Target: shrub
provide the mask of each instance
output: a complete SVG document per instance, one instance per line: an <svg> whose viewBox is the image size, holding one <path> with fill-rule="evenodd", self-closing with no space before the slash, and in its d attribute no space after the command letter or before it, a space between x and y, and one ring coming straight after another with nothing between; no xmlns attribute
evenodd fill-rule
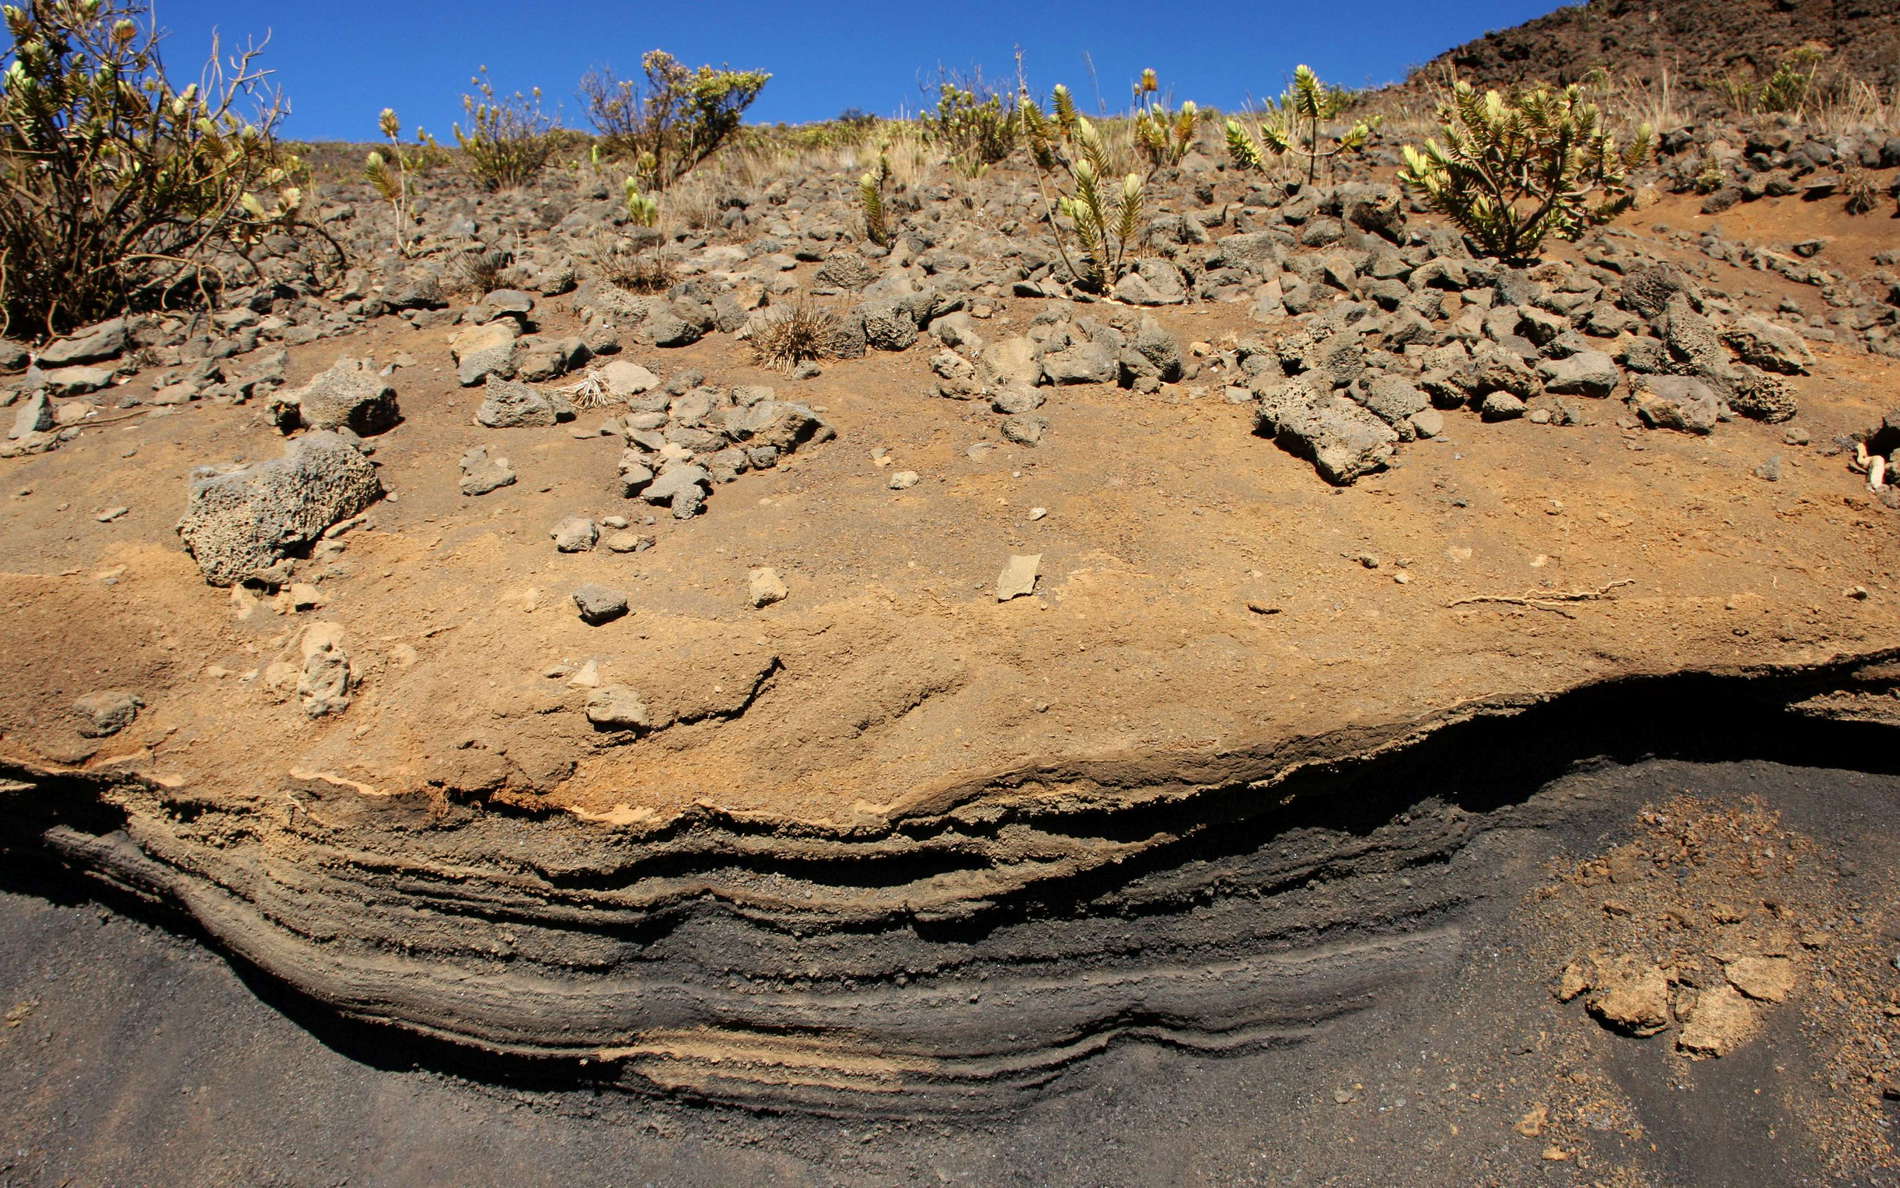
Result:
<svg viewBox="0 0 1900 1188"><path fill-rule="evenodd" d="M587 72L579 86L589 117L610 153L632 157L642 187L663 191L711 155L740 127L741 117L772 76L762 71L736 71L704 65L691 70L662 50L652 50L641 59L646 83L620 79L604 67Z"/></svg>
<svg viewBox="0 0 1900 1188"><path fill-rule="evenodd" d="M206 295L224 280L216 258L249 247L265 229L292 227L303 193L290 182L298 163L273 140L284 106L254 62L261 47L248 47L224 65L215 38L202 80L177 91L166 74L142 4L112 0L33 0L3 9L11 40L0 85L0 301L7 330L53 334L129 308L157 305L184 294ZM237 114L240 103L254 108L248 119Z"/></svg>
<svg viewBox="0 0 1900 1188"><path fill-rule="evenodd" d="M1292 84L1278 101L1270 101L1252 133L1237 120L1229 119L1224 127L1230 155L1241 167L1264 170L1267 155L1279 157L1290 153L1307 159L1307 182L1314 182L1320 162L1326 160L1330 172L1340 154L1364 148L1378 120L1362 120L1332 137L1322 146L1324 124L1339 117L1351 95L1323 83L1307 65L1297 65Z"/></svg>
<svg viewBox="0 0 1900 1188"><path fill-rule="evenodd" d="M1199 109L1193 101L1186 101L1178 109L1170 110L1162 99L1147 100L1147 96L1160 91L1156 71L1147 69L1135 87L1136 111L1133 126L1135 143L1154 170L1179 165L1193 143L1199 120Z"/></svg>
<svg viewBox="0 0 1900 1188"><path fill-rule="evenodd" d="M464 154L464 163L478 184L491 191L523 186L543 170L559 144L556 121L540 111L541 91L535 87L529 97L517 92L511 97L497 97L485 65L471 81L478 94L463 96L463 105L471 126L466 132L459 123L454 126L455 137Z"/></svg>
<svg viewBox="0 0 1900 1188"><path fill-rule="evenodd" d="M1783 57L1767 79L1759 79L1752 65L1730 72L1717 80L1716 89L1736 114L1774 113L1800 113L1815 88L1816 75L1826 50L1818 46L1808 45L1792 51Z"/></svg>
<svg viewBox="0 0 1900 1188"><path fill-rule="evenodd" d="M1446 141L1429 140L1423 150L1407 145L1401 180L1451 219L1487 254L1513 261L1533 255L1549 234L1572 240L1627 209L1633 199L1625 175L1649 155L1650 130L1644 126L1630 145L1620 150L1597 110L1574 85L1558 92L1540 85L1504 96L1496 91L1479 92L1461 79L1437 111Z"/></svg>
<svg viewBox="0 0 1900 1188"><path fill-rule="evenodd" d="M960 174L973 179L982 175L990 166L1007 158L1017 143L1018 113L1006 107L1001 95L992 93L982 97L977 90L946 81L940 84L937 111L920 117L928 133L945 151L947 160Z"/></svg>

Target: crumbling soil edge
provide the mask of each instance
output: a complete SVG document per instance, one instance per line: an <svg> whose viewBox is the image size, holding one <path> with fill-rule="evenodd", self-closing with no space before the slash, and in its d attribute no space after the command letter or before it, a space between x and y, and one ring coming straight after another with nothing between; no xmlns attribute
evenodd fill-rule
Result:
<svg viewBox="0 0 1900 1188"><path fill-rule="evenodd" d="M1216 1052L1288 1043L1455 959L1486 903L1504 897L1490 871L1510 830L1564 828L1603 806L1545 803L1537 791L1581 761L1750 756L1869 770L1894 770L1892 702L1900 648L1815 663L1618 678L1561 693L1495 697L1411 724L1349 730L1240 753L1017 772L951 791L939 815L894 818L884 830L789 828L705 812L644 833L491 812L479 803L374 797L322 780L226 803L136 777L0 759L0 849L10 869L34 868L137 899L293 993L303 1019L382 1050L484 1079L611 1086L765 1109L908 1116L1003 1111L1058 1087L1065 1072L1116 1043L1149 1042Z"/></svg>

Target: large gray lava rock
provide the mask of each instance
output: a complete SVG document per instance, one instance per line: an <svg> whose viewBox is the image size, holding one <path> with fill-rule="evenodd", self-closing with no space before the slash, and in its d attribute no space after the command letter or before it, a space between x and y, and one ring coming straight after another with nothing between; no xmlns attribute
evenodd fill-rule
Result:
<svg viewBox="0 0 1900 1188"><path fill-rule="evenodd" d="M38 364L41 368L53 369L102 362L122 355L129 345L128 324L126 318L121 317L99 323L65 338L53 341L39 352Z"/></svg>
<svg viewBox="0 0 1900 1188"><path fill-rule="evenodd" d="M279 430L347 428L362 437L377 434L394 427L400 419L395 390L368 359L340 359L302 388L272 397L269 408Z"/></svg>
<svg viewBox="0 0 1900 1188"><path fill-rule="evenodd" d="M1621 378L1613 358L1601 352L1586 350L1561 358L1543 360L1538 365L1545 382L1545 389L1548 393L1563 395L1579 395L1601 398L1609 396L1615 389Z"/></svg>
<svg viewBox="0 0 1900 1188"><path fill-rule="evenodd" d="M1312 460L1323 478L1336 485L1348 485L1364 475L1385 469L1392 460L1399 435L1390 425L1357 403L1330 391L1310 401L1289 401L1276 408L1263 401L1257 420L1257 431L1274 435L1283 447Z"/></svg>
<svg viewBox="0 0 1900 1188"><path fill-rule="evenodd" d="M830 440L836 432L811 409L799 404L774 400L762 400L748 407L736 408L725 414L724 429L727 436L754 447L772 447L782 454L791 452L807 442Z"/></svg>
<svg viewBox="0 0 1900 1188"><path fill-rule="evenodd" d="M1720 408L1717 393L1706 383L1694 377L1682 376L1653 376L1644 378L1630 401L1631 406L1645 424L1652 428L1662 428L1700 435L1711 434L1719 420Z"/></svg>
<svg viewBox="0 0 1900 1188"><path fill-rule="evenodd" d="M1814 362L1814 356L1804 340L1791 329L1755 316L1742 316L1722 334L1723 339L1743 362L1766 371L1792 375L1806 375Z"/></svg>
<svg viewBox="0 0 1900 1188"><path fill-rule="evenodd" d="M487 428L544 427L574 419L575 413L572 405L563 394L545 392L528 384L491 375L487 378L484 401L476 412L476 421Z"/></svg>
<svg viewBox="0 0 1900 1188"><path fill-rule="evenodd" d="M315 431L289 442L282 457L193 481L186 513L176 528L186 548L197 561L209 585L229 586L316 540L328 527L362 511L382 496L383 487L373 465L348 439L332 431Z"/></svg>
<svg viewBox="0 0 1900 1188"><path fill-rule="evenodd" d="M1672 264L1660 263L1632 270L1623 280L1623 303L1630 310L1652 321L1659 319L1672 300L1679 296L1685 297L1693 308L1701 305L1701 294L1690 278Z"/></svg>

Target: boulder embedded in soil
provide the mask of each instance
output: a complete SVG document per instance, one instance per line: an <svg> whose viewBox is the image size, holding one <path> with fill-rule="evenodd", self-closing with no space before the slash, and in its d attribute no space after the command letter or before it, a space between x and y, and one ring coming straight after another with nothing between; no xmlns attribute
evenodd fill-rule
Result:
<svg viewBox="0 0 1900 1188"><path fill-rule="evenodd" d="M450 344L452 357L457 369L458 381L463 387L471 387L492 377L513 378L516 344L521 332L513 320L504 319L462 331Z"/></svg>
<svg viewBox="0 0 1900 1188"><path fill-rule="evenodd" d="M570 402L563 396L542 391L528 384L490 375L486 382L483 401L475 416L477 423L485 427L498 429L551 426L574 418L575 412Z"/></svg>
<svg viewBox="0 0 1900 1188"><path fill-rule="evenodd" d="M324 622L312 624L306 631L301 642L303 665L297 681L297 695L305 714L313 719L342 713L350 705L352 676L348 655L342 645L343 634L340 625Z"/></svg>
<svg viewBox="0 0 1900 1188"><path fill-rule="evenodd" d="M1390 425L1357 403L1336 394L1326 394L1309 403L1297 403L1269 414L1264 408L1258 425L1261 432L1272 432L1283 446L1313 461L1321 476L1334 485L1349 485L1360 477L1386 468L1390 464L1400 435Z"/></svg>
<svg viewBox="0 0 1900 1188"><path fill-rule="evenodd" d="M1604 1026L1632 1036L1645 1037L1661 1032L1670 1022L1668 977L1656 966L1620 968L1600 973L1597 979L1597 989L1586 1001L1586 1007Z"/></svg>
<svg viewBox="0 0 1900 1188"><path fill-rule="evenodd" d="M1730 984L1749 998L1769 1002L1780 1002L1786 999L1793 990L1795 981L1795 964L1790 958L1769 956L1744 956L1726 965L1725 974Z"/></svg>
<svg viewBox="0 0 1900 1188"><path fill-rule="evenodd" d="M80 696L73 704L73 709L79 720L77 728L79 734L88 738L103 738L116 734L132 724L144 703L136 694L118 690L108 690Z"/></svg>
<svg viewBox="0 0 1900 1188"><path fill-rule="evenodd" d="M229 586L316 541L327 528L360 512L382 497L384 490L375 468L350 440L332 431L315 431L289 442L282 457L192 482L187 510L176 529L210 585Z"/></svg>
<svg viewBox="0 0 1900 1188"><path fill-rule="evenodd" d="M1699 994L1677 1039L1677 1047L1694 1058L1722 1057L1735 1050L1753 1036L1760 1023L1760 1011L1732 986L1722 985Z"/></svg>
<svg viewBox="0 0 1900 1188"><path fill-rule="evenodd" d="M1652 428L1663 428L1701 435L1712 433L1720 417L1719 405L1713 389L1699 379L1683 376L1650 376L1642 379L1642 385L1631 399L1631 405L1645 424Z"/></svg>
<svg viewBox="0 0 1900 1188"><path fill-rule="evenodd" d="M601 730L643 730L651 726L651 717L648 707L638 692L625 685L613 684L598 688L588 697L585 707L585 714L591 724Z"/></svg>

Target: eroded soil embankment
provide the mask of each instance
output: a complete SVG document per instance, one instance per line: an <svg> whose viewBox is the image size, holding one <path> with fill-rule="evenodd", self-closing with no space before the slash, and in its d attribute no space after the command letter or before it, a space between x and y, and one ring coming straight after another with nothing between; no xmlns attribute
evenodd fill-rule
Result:
<svg viewBox="0 0 1900 1188"><path fill-rule="evenodd" d="M1213 1052L1291 1042L1461 958L1469 934L1530 884L1538 831L1579 827L1631 806L1540 790L1578 762L1604 757L1761 758L1888 771L1895 734L1880 711L1897 683L1885 654L1855 662L1733 675L1688 674L1596 685L1547 699L1501 700L1434 721L1203 759L1194 764L1017 773L937 816L900 819L877 831L792 830L702 813L644 833L504 814L478 803L369 796L314 778L237 803L138 781L9 765L0 810L7 861L44 857L184 912L221 946L353 1024L392 1025L446 1061L492 1076L532 1074L760 1106L909 1116L1011 1109L1057 1085L1065 1069L1129 1040Z"/></svg>

